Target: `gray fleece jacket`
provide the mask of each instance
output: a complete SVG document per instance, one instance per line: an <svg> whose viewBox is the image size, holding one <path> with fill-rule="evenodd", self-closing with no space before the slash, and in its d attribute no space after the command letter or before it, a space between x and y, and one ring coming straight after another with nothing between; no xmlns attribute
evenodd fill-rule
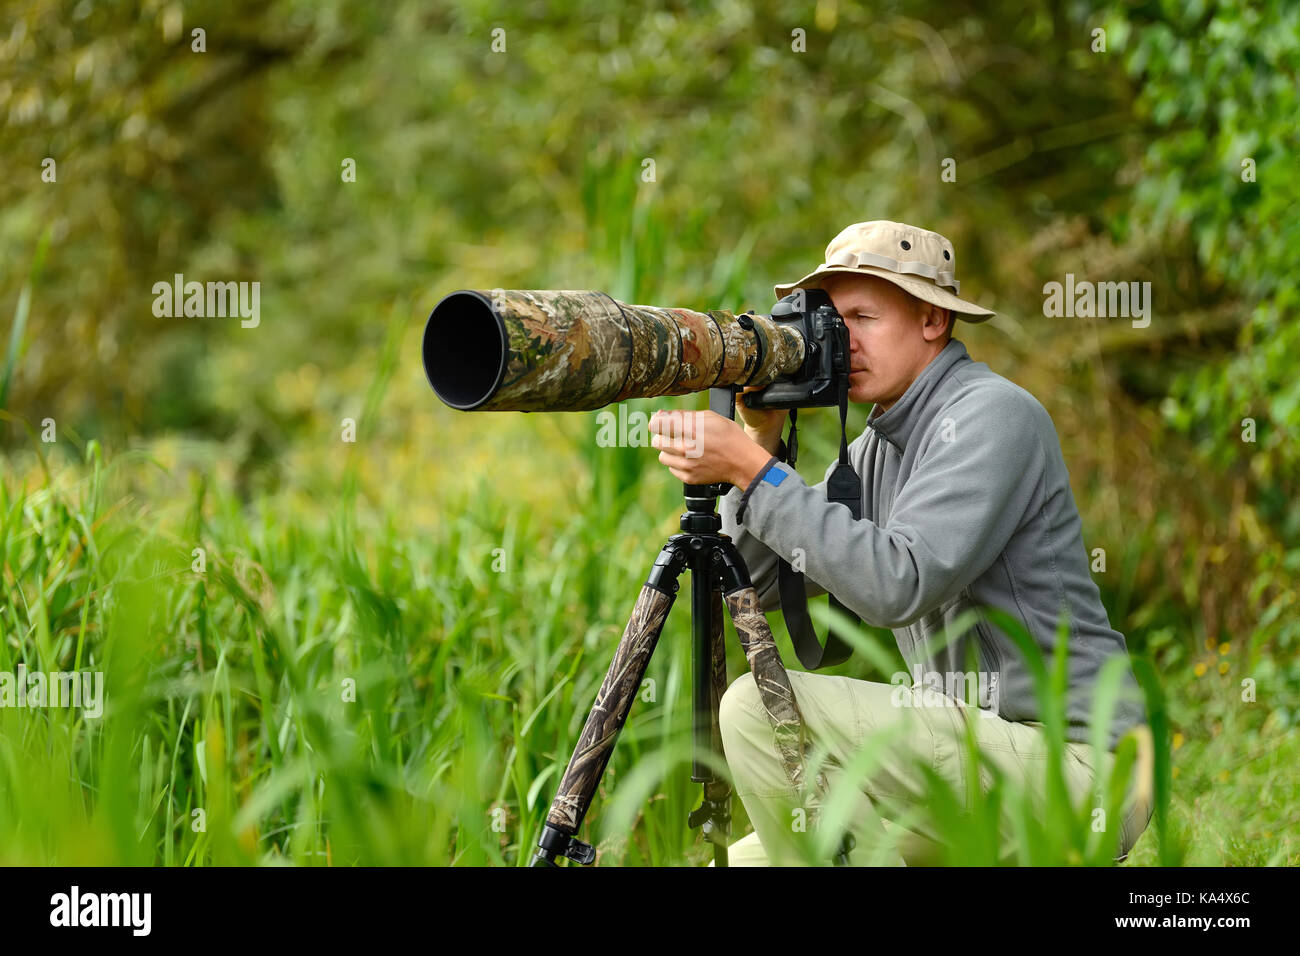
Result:
<svg viewBox="0 0 1300 956"><path fill-rule="evenodd" d="M992 606L1009 612L1034 637L1050 670L1061 611L1069 614L1067 739L1087 742L1094 684L1107 657L1124 655L1124 677L1106 745L1113 750L1127 729L1147 719L1121 633L1112 628L1090 572L1079 516L1054 424L1046 410L1030 393L970 358L964 344L953 338L888 411L874 407L863 432L849 447L850 460L862 479L863 519L854 521L846 507L825 501L825 482L809 487L790 465L774 462L746 489L734 489L720 501L723 526L743 555L765 611L778 609L777 554L804 571L808 595L830 592L868 624L891 629L913 680L936 686L952 673L975 679L967 663L967 645L974 640L977 664L994 692L980 695L980 706L1010 721L1042 722L1030 674L1016 645L981 613L975 626L936 652L946 625L967 609Z"/></svg>

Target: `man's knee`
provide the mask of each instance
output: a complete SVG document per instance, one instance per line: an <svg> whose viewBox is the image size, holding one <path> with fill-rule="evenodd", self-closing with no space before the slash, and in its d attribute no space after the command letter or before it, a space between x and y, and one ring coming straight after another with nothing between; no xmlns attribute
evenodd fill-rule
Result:
<svg viewBox="0 0 1300 956"><path fill-rule="evenodd" d="M734 739L741 729L753 722L757 716L762 714L762 702L752 673L746 672L736 679L725 691L719 705L719 722L725 745L728 738Z"/></svg>

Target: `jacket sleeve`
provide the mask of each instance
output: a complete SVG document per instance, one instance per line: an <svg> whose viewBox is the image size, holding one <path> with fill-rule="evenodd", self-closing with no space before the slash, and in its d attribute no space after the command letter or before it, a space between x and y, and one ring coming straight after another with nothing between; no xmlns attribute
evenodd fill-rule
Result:
<svg viewBox="0 0 1300 956"><path fill-rule="evenodd" d="M745 489L734 488L718 502L723 532L732 538L746 564L763 612L777 610L780 606L777 582L777 564L778 554L757 537L743 524L737 522L736 515ZM806 570L804 576L805 592L810 598L827 593L827 589L818 584ZM826 484L836 464L833 460L826 470L822 481L808 489L825 503ZM850 446L850 460L854 460L855 446L866 436L859 436ZM784 557L793 563L793 554L787 553ZM780 466L792 472L793 468L786 463ZM749 511L752 507L752 503L747 507L746 518L749 524ZM809 568L805 554L804 568Z"/></svg>
<svg viewBox="0 0 1300 956"><path fill-rule="evenodd" d="M822 584L869 625L890 628L904 627L961 591L992 564L1024 521L1044 475L1046 459L1039 433L1045 410L1008 388L975 390L941 411L925 430L910 437L917 444L917 459L897 495L885 526L852 518L846 507L824 501L824 484L809 488L789 465L776 464L751 491L744 518L747 534L789 561L796 547L804 549L806 576Z"/></svg>

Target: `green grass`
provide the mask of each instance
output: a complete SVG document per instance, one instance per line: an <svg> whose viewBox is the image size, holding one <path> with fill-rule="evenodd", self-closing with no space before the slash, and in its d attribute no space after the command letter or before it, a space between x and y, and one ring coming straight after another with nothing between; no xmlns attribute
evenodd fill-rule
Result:
<svg viewBox="0 0 1300 956"><path fill-rule="evenodd" d="M5 639L0 649L0 670L103 670L108 688L105 716L97 722L74 710L0 708L0 854L7 863L507 863L531 845L622 624L663 535L656 513L636 507L593 519L556 513L539 517L525 502L504 511L485 494L468 494L428 528L413 527L398 513L358 515L355 496L293 517L259 503L248 509L197 482L190 508L169 524L114 490L154 469L137 455L106 468L93 444L81 465L58 468L37 488L0 483L0 545L3 549ZM653 667L658 703L642 707L631 721L607 785L673 734L684 691L683 623L675 622ZM628 851L628 862L666 862L684 853L690 838L658 817L642 826L654 839ZM594 484L595 501L626 501L612 468ZM692 790L684 781L673 789L671 812L684 815ZM207 549L204 572L193 571L197 546ZM495 548L503 548L507 568L494 572Z"/></svg>
<svg viewBox="0 0 1300 956"><path fill-rule="evenodd" d="M575 461L576 496L550 510L480 483L443 500L436 520L426 523L399 506L369 504L346 469L337 498L306 503L273 496L247 504L180 467L164 470L141 452L106 459L95 444L24 483L0 480L0 554L3 558L1 670L103 670L108 704L100 721L70 709L0 709L0 862L11 864L520 864L525 862L642 579L678 513L675 482L635 480L647 451L596 448L584 416L573 416L547 438ZM1232 700L1233 685L1175 672L1164 677L1174 749L1165 841L1153 820L1127 864L1220 864L1295 864L1295 738ZM684 819L699 797L689 778L689 606L682 601L671 617L647 676L655 679L654 702L638 700L586 822L584 837L600 839L601 864L693 865L710 857ZM1042 815L1003 796L1031 834L1022 862L1100 862L1106 853L1088 841L1086 821L1058 803ZM938 791L932 808L952 836L953 861L984 861L978 826L957 819ZM140 499L188 501L184 507L156 513ZM732 680L744 664L734 640L728 650ZM745 831L744 809L737 800L735 839ZM206 567L195 572L195 547L206 549Z"/></svg>

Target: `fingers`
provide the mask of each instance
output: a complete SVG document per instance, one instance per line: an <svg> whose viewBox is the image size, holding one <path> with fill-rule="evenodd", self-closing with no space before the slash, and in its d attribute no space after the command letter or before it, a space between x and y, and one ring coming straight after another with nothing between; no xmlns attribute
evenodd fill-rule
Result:
<svg viewBox="0 0 1300 956"><path fill-rule="evenodd" d="M716 434L717 422L727 421L711 411L662 410L654 413L650 419L648 427L653 436L651 440L651 447L688 459L698 459L702 456L705 436Z"/></svg>
<svg viewBox="0 0 1300 956"><path fill-rule="evenodd" d="M671 410L660 410L653 413L648 424L651 432L672 437L679 436L688 437L695 437L695 417L697 413L693 411Z"/></svg>
<svg viewBox="0 0 1300 956"><path fill-rule="evenodd" d="M695 458L699 457L700 444L694 439L675 439L668 436L656 434L651 439L651 447L668 454L684 458Z"/></svg>
<svg viewBox="0 0 1300 956"><path fill-rule="evenodd" d="M659 458L660 463L666 466L672 475L679 480L689 484L702 484L707 483L700 480L694 475L692 468L693 462L689 459L677 456L665 451L660 453Z"/></svg>

